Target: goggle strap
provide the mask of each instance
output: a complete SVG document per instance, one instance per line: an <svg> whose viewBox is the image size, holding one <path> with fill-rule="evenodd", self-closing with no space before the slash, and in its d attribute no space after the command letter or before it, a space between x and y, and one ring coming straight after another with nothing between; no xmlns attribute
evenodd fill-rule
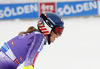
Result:
<svg viewBox="0 0 100 69"><path fill-rule="evenodd" d="M51 27L51 25L52 25L52 27L55 27L53 26L54 25L49 22L48 18L45 16L45 14L42 13L40 16L41 18L43 18L44 21L45 21L45 23L50 27ZM47 20L47 21L46 20ZM48 22L47 21L48 21Z"/></svg>
<svg viewBox="0 0 100 69"><path fill-rule="evenodd" d="M46 23L46 20L48 20L46 16L42 13L40 16L42 19L43 17L43 19Z"/></svg>

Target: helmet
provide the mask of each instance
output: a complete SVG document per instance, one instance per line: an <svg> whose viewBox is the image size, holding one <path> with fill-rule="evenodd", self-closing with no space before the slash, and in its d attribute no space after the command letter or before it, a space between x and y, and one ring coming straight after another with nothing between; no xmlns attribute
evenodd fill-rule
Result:
<svg viewBox="0 0 100 69"><path fill-rule="evenodd" d="M38 25L38 28L40 31L41 32L45 35L48 35L48 44L50 44L51 43L50 38L52 30L56 35L60 36L62 34L64 26L64 23L62 19L56 14L51 12L46 12L48 13L42 13L40 16L39 21L37 27Z"/></svg>
<svg viewBox="0 0 100 69"><path fill-rule="evenodd" d="M59 36L62 34L64 26L63 27L64 23L63 21L57 14L50 12L46 12L48 13L42 13L40 16L38 24L38 29L45 35L50 35L52 31Z"/></svg>

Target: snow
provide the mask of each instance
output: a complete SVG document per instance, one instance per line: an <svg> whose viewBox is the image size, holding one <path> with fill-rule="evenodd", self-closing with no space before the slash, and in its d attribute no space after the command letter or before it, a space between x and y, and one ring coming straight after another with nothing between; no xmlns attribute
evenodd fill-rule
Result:
<svg viewBox="0 0 100 69"><path fill-rule="evenodd" d="M64 18L65 25L64 31L61 37L58 37L55 41L55 42L50 45L44 46L43 50L40 53L35 63L35 68L33 69L100 69L100 17L95 17L89 16L91 17L82 17ZM5 42L18 35L18 33L22 31L26 31L29 26L33 26L37 27L36 25L38 21L37 19L33 20L21 20L17 19L15 20L5 20L0 21L0 46L2 46L4 42ZM18 69L22 69L23 65L20 65Z"/></svg>

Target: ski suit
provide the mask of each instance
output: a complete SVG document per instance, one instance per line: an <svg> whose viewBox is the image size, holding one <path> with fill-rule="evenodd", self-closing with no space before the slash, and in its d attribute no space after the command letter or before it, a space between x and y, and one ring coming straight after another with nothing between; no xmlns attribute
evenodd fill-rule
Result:
<svg viewBox="0 0 100 69"><path fill-rule="evenodd" d="M43 47L46 42L46 37L41 33L37 31L33 31L32 33L24 34L19 35L5 43L3 44L5 45L1 46L0 51L0 69L17 69L18 66L24 62L24 69L33 69L35 60L38 54L43 48Z"/></svg>

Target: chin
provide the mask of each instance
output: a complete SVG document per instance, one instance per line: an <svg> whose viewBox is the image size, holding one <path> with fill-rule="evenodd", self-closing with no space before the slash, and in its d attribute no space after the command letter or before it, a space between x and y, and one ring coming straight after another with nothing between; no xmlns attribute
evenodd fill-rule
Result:
<svg viewBox="0 0 100 69"><path fill-rule="evenodd" d="M54 42L53 40L52 44Z"/></svg>
<svg viewBox="0 0 100 69"><path fill-rule="evenodd" d="M50 41L53 43L55 41Z"/></svg>

